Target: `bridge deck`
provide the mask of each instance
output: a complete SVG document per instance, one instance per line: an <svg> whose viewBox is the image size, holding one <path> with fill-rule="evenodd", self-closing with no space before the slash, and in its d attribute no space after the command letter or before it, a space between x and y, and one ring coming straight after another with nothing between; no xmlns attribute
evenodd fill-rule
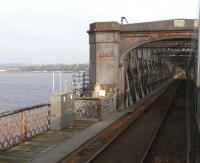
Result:
<svg viewBox="0 0 200 163"><path fill-rule="evenodd" d="M186 126L185 115L186 109L185 96L183 95L185 91L185 86L183 83L178 92L178 96L176 96L177 84L179 83L173 84L153 105L149 107L147 111L135 121L122 133L93 159L91 162L97 163L106 162L104 163L113 162L119 163L122 162L141 162L143 156L156 132L159 127L164 115L169 106L172 110L178 111L173 113L173 121L168 122L171 128L169 128L168 132L164 136L170 139L165 139L165 145L162 141L162 146L158 149L160 156L156 154L153 156L161 158L164 160L156 161L154 160L153 162L174 162L174 157L177 162L185 162L186 158ZM171 103L173 104L172 109L171 107ZM181 109L177 110L178 109L181 105ZM180 98L180 94L182 95ZM170 106L167 105L170 104Z"/></svg>
<svg viewBox="0 0 200 163"><path fill-rule="evenodd" d="M76 149L82 144L94 137L99 133L128 113L132 112L132 109L137 108L141 106L142 110L141 112L139 108L139 113L137 113L142 115L144 103L147 107L152 102L158 97L157 93L162 89L166 87L167 83L163 87L152 93L153 97L149 96L142 100L134 107L130 110L129 108L123 110L112 115L97 123L93 121L87 121L83 120L83 121L77 120L72 128L68 128L61 131L49 131L45 132L26 141L7 150L0 152L0 163L22 163L31 162L44 163L42 162L54 163L56 162L71 152Z"/></svg>
<svg viewBox="0 0 200 163"><path fill-rule="evenodd" d="M9 163L20 163L29 162L40 155L52 149L63 142L63 141L72 137L77 134L82 130L87 128L95 123L94 121L86 121L76 120L73 127L64 129L65 130L59 131L48 131L41 134L35 137L30 139L27 141L12 148L11 149L0 152L0 162Z"/></svg>

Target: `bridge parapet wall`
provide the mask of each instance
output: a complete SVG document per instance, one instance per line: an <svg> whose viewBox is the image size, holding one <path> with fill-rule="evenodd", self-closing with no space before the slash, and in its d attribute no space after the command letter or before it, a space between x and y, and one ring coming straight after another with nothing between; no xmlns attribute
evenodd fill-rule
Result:
<svg viewBox="0 0 200 163"><path fill-rule="evenodd" d="M21 142L26 139L34 136L40 133L49 129L50 129L50 105L48 104L41 104L43 105L39 105L14 111L1 114L0 115L0 150L6 149Z"/></svg>
<svg viewBox="0 0 200 163"><path fill-rule="evenodd" d="M149 32L156 31L172 31L189 30L194 30L194 28L198 29L198 20L190 19L176 19L172 20L168 20L158 21L148 22L140 23L128 24L124 24L121 26L121 30L124 31L138 32L141 31L151 31Z"/></svg>
<svg viewBox="0 0 200 163"><path fill-rule="evenodd" d="M86 118L93 119L101 120L106 116L112 114L116 112L115 101L115 96L105 96L107 97L93 98L79 98L75 99L75 104L74 111L76 119L88 119Z"/></svg>

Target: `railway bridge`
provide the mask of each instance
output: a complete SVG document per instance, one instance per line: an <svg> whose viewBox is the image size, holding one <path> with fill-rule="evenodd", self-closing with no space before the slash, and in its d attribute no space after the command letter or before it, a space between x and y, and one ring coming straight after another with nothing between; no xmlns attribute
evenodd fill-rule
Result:
<svg viewBox="0 0 200 163"><path fill-rule="evenodd" d="M107 90L111 89L121 95L119 99L121 106L130 106L151 92L156 88L160 86L168 79L172 77L177 70L192 71L193 75L195 74L195 65L197 50L197 40L198 20L193 20L178 19L174 20L170 20L130 24L120 24L116 22L98 22L90 25L89 35L90 51L90 84L100 84L102 88Z"/></svg>
<svg viewBox="0 0 200 163"><path fill-rule="evenodd" d="M91 24L88 32L89 36L90 50L89 85L86 93L90 94L95 92L95 87L107 93L105 97L82 97L76 97L75 93L70 92L53 96L51 104L41 105L4 114L0 114L0 162L7 162L11 163L22 162L42 163L46 162L51 163L81 163L86 162L91 163L122 163L127 162L140 163L155 163L162 162L177 163L181 162L194 163L200 162L200 74L199 28L198 20L182 19L169 20L130 24L120 24L116 22L99 22Z"/></svg>
<svg viewBox="0 0 200 163"><path fill-rule="evenodd" d="M89 36L90 50L90 85L100 84L101 88L107 91L111 90L112 92L117 94L118 108L130 107L141 101L147 96L164 85L168 81L174 78L180 78L180 73L185 80L185 84L181 85L182 93L180 89L178 95L168 94L165 98L166 101L173 96L172 104L170 104L172 108L169 114L173 112L172 118L163 125L164 129L158 130L157 134L142 159L137 160L138 152L134 152L134 156L127 155L127 151L142 150L141 145L137 146L139 139L133 140L129 136L139 137L148 135L148 129L153 129L150 124L152 121L155 123L154 115L149 116L151 120L147 121L148 117L144 120L138 119L141 123L138 128L143 128L144 124L148 123L150 128L144 128L147 132L141 132L137 128L137 120L133 130L129 128L123 135L118 138L104 151L92 160L92 162L109 162L110 158L115 162L123 162L123 158L127 158L126 162L166 162L167 159L170 162L195 162L200 149L199 142L200 110L200 97L199 93L200 79L200 60L198 56L198 28L199 30L198 20L182 19L169 20L129 24L120 24L116 22L98 22L91 24L88 32ZM174 145L173 139L182 142L178 146ZM160 102L159 108L167 107L165 103ZM121 150L124 144L128 150ZM140 141L140 145L144 143L145 139ZM170 150L160 150L167 147ZM118 157L123 152L124 157ZM160 142L156 146L154 142ZM164 156L169 157L162 160ZM181 107L178 103L182 103ZM164 126L168 126L168 130ZM180 109L182 106L182 112Z"/></svg>

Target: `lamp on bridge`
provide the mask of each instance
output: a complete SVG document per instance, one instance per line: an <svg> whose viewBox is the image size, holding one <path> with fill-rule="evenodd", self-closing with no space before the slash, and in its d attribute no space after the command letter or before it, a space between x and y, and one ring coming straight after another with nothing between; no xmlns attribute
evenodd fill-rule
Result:
<svg viewBox="0 0 200 163"><path fill-rule="evenodd" d="M124 20L125 20L128 25L128 22L126 18L125 17L121 17L121 24L123 24Z"/></svg>

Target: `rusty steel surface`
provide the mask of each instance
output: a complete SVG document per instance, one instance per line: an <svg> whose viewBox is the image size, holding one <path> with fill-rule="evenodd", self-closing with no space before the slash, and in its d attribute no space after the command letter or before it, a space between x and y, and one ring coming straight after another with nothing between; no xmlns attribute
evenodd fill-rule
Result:
<svg viewBox="0 0 200 163"><path fill-rule="evenodd" d="M48 105L38 105L40 106L35 106L31 108L28 108L17 111L1 114L0 119L0 151L3 150L10 148L12 146L22 142L23 141L40 133L49 129L50 127L50 106Z"/></svg>
<svg viewBox="0 0 200 163"><path fill-rule="evenodd" d="M137 145L142 145L145 151L144 144L148 144L148 139L149 141L151 136L146 140L147 141L142 143L139 139L143 137L142 135L145 134L145 130L147 129L151 134L149 135L152 135L153 129L146 124L148 124L155 125L155 121L153 120L157 114L157 120L159 120L160 119L158 115L162 115L164 111L165 107L162 108L164 109L158 109L160 103L156 101L157 105L151 103L155 102L156 98L154 98L148 101L150 102L145 105L147 106L142 106L138 111L138 113L131 112L123 117L115 123L109 127L103 132L98 135L93 139L85 145L73 153L69 156L66 157L62 162L70 163L77 162L85 162L92 158L97 153L110 143L113 144L112 141L114 140L114 142L118 141L118 135L119 135L119 139L124 136L120 135L122 132L122 135L126 134L127 130L130 130L133 126L136 127L136 131L133 133L136 135L129 136L129 137L126 142L121 142L121 147L117 146L115 150L118 151L125 149L125 152L121 154L119 153L115 154L112 152L113 148L112 148L110 153L109 151L110 156L101 158L99 161L101 162L112 161L114 162L118 160L119 162L121 155L124 159L126 157L130 159L126 154L129 154L128 150L133 150L137 151ZM170 96L169 100L174 97L172 95L175 90L177 86L177 84L173 84L164 95L161 95L160 99L161 99L166 102L161 104L166 105L167 105L168 100L165 99ZM127 146L129 146L131 142L130 140L134 141L134 145L130 147ZM143 123L140 123L141 119L145 120L147 122ZM108 153L107 149L108 151L109 146L105 150L106 152L103 151L102 153ZM137 124L143 125L138 128L140 130L137 130ZM141 116L140 115L145 112L148 112ZM149 115L149 119L144 118ZM131 127L127 127L132 123ZM135 155L132 152L131 155ZM127 161L126 159L123 161ZM117 138L116 140L113 139ZM147 111L145 110L148 109Z"/></svg>

